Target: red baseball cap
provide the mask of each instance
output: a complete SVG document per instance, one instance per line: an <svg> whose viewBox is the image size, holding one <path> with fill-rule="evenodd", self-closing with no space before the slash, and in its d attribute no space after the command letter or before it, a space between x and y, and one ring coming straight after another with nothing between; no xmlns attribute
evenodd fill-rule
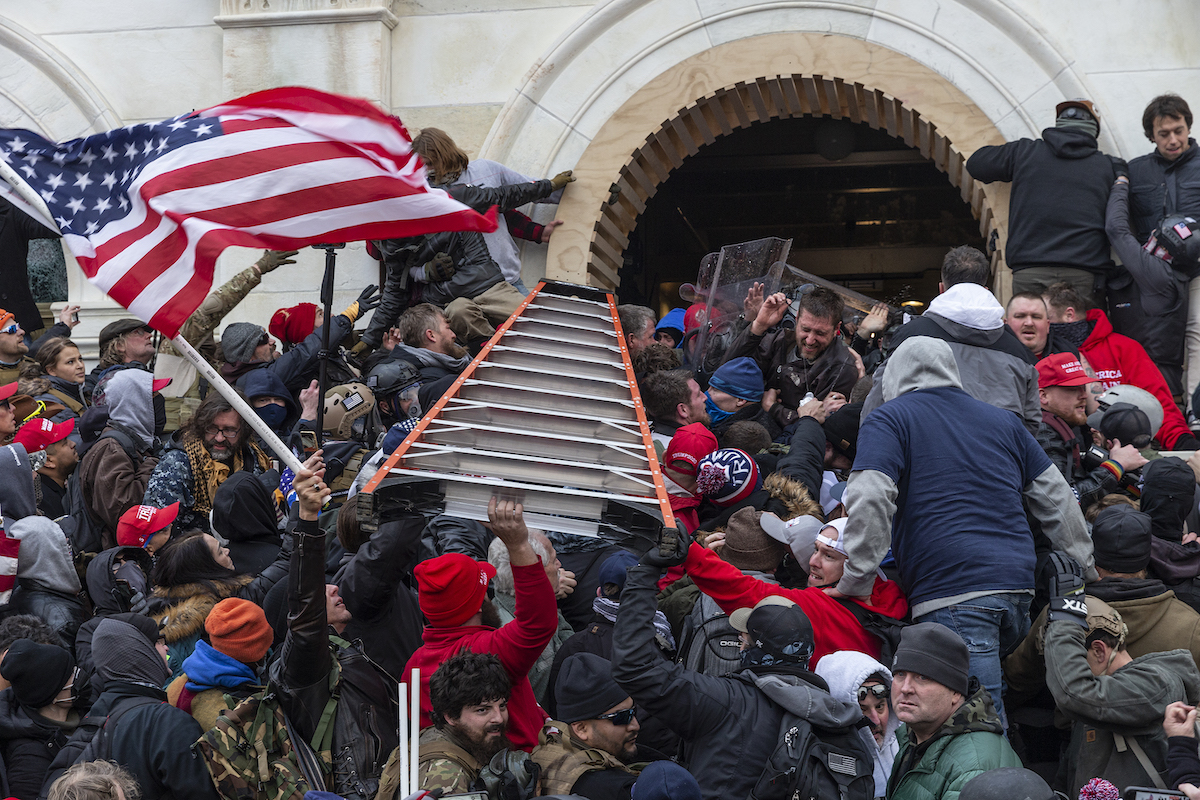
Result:
<svg viewBox="0 0 1200 800"><path fill-rule="evenodd" d="M1097 380L1087 374L1077 356L1071 353L1057 353L1043 359L1037 363L1039 389L1057 386L1072 387L1081 386Z"/></svg>
<svg viewBox="0 0 1200 800"><path fill-rule="evenodd" d="M496 568L487 562L478 562L466 555L457 553L448 553L418 564L413 571L418 587L419 608L433 626L454 627L462 624L480 610L489 582L496 574Z"/></svg>
<svg viewBox="0 0 1200 800"><path fill-rule="evenodd" d="M171 384L173 378L163 378L161 379L154 379L152 382L152 394L161 391Z"/></svg>
<svg viewBox="0 0 1200 800"><path fill-rule="evenodd" d="M9 399L11 397L17 392L18 386L18 382L13 382L0 387L0 401Z"/></svg>
<svg viewBox="0 0 1200 800"><path fill-rule="evenodd" d="M146 505L133 506L121 516L117 528L116 539L119 546L144 548L153 535L170 526L178 516L180 503L176 502L162 509Z"/></svg>
<svg viewBox="0 0 1200 800"><path fill-rule="evenodd" d="M692 476L696 474L700 460L718 449L718 443L714 434L703 423L693 423L679 428L668 444L662 460L662 465L665 469L669 467Z"/></svg>
<svg viewBox="0 0 1200 800"><path fill-rule="evenodd" d="M76 420L72 417L61 423L54 423L51 419L40 417L35 417L21 426L14 438L14 443L23 445L29 454L43 450L50 445L66 439L74 429Z"/></svg>

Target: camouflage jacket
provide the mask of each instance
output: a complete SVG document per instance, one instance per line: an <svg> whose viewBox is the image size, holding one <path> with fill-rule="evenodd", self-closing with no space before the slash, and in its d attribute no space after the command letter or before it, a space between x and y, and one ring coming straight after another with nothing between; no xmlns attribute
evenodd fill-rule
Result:
<svg viewBox="0 0 1200 800"><path fill-rule="evenodd" d="M215 367L220 367L216 360L215 346L209 338L226 315L243 300L250 291L259 285L262 278L255 266L243 270L208 295L196 311L191 314L180 329L180 334ZM181 355L169 339L162 339L158 352L177 356Z"/></svg>
<svg viewBox="0 0 1200 800"><path fill-rule="evenodd" d="M571 736L569 726L557 721L548 723L539 737L539 745L533 750L531 757L541 768L541 786L543 794L570 794L578 779L589 772L612 769L632 774L637 772L607 752L599 749L586 747Z"/></svg>
<svg viewBox="0 0 1200 800"><path fill-rule="evenodd" d="M977 687L975 692L960 706L933 736L919 744L914 741L906 725L900 727L897 738L900 748L889 779L887 793L888 800L956 800L964 784L982 772L1003 767L1021 767L1020 760L1004 737L1002 724L986 690Z"/></svg>
<svg viewBox="0 0 1200 800"><path fill-rule="evenodd" d="M482 766L458 741L451 731L429 727L422 732L420 738L420 759L418 765L418 784L420 789L426 791L441 790L441 795L450 795L468 792L478 779ZM377 800L390 800L395 791L399 765L396 751L385 767ZM390 794L385 793L390 787Z"/></svg>

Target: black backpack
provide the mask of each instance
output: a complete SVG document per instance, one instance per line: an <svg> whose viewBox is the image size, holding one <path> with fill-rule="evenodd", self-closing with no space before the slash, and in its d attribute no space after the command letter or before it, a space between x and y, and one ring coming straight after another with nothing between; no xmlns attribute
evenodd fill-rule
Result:
<svg viewBox="0 0 1200 800"><path fill-rule="evenodd" d="M729 624L728 617L710 596L701 594L689 615L685 617L677 651L677 662L688 669L710 675L719 676L740 669L740 636Z"/></svg>
<svg viewBox="0 0 1200 800"><path fill-rule="evenodd" d="M838 598L838 602L851 612L863 628L879 640L881 647L880 655L877 660L884 665L890 667L899 644L903 629L912 623L889 617L876 611L868 609L848 598Z"/></svg>
<svg viewBox="0 0 1200 800"><path fill-rule="evenodd" d="M785 711L776 748L771 754L748 800L873 800L875 792L874 772L874 756L867 750L865 740L857 726L841 729L819 728L789 711Z"/></svg>

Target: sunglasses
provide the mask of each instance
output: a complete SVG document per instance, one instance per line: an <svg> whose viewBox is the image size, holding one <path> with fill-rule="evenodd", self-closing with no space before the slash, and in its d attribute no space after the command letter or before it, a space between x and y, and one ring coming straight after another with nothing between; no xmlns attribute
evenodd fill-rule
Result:
<svg viewBox="0 0 1200 800"><path fill-rule="evenodd" d="M14 322L0 329L0 333L9 334L15 334L22 329L18 323Z"/></svg>
<svg viewBox="0 0 1200 800"><path fill-rule="evenodd" d="M875 684L870 686L860 686L857 692L858 701L862 702L871 696L878 700L887 699L890 695L890 687L882 684Z"/></svg>
<svg viewBox="0 0 1200 800"><path fill-rule="evenodd" d="M626 709L608 714L600 715L596 719L607 720L618 726L625 726L630 724L636 715L636 705Z"/></svg>

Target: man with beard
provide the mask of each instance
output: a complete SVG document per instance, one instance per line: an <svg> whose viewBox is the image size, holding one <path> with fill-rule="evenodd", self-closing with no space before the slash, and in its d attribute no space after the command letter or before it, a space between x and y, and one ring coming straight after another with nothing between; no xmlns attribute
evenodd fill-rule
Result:
<svg viewBox="0 0 1200 800"><path fill-rule="evenodd" d="M647 376L639 386L646 410L652 421L651 432L657 455L661 459L672 438L679 428L696 422L709 426L711 421L705 406L708 398L687 370L664 370Z"/></svg>
<svg viewBox="0 0 1200 800"><path fill-rule="evenodd" d="M217 490L232 474L244 470L256 475L264 473L269 465L268 457L252 440L249 427L229 402L216 392L210 392L189 422L168 441L166 450L149 479L142 504L162 508L179 502L179 530L210 530L209 516Z"/></svg>
<svg viewBox="0 0 1200 800"><path fill-rule="evenodd" d="M434 724L421 733L418 769L418 786L420 790L451 795L470 792L478 779L481 770L495 754L512 746L506 735L509 720L508 703L512 687L504 667L495 655L463 651L444 662L429 680ZM377 800L391 800L398 786L399 753L398 749L385 767Z"/></svg>
<svg viewBox="0 0 1200 800"><path fill-rule="evenodd" d="M628 800L640 769L630 766L631 762L657 760L657 754L639 748L637 741L640 728L633 699L612 679L610 661L590 653L577 653L564 662L554 688L560 722L547 729L532 757L542 767L541 782L543 794L574 794L593 800Z"/></svg>
<svg viewBox="0 0 1200 800"><path fill-rule="evenodd" d="M421 303L408 309L400 316L395 331L396 341L390 337L384 340L384 349L392 342L390 359L408 364L418 372L421 384L418 397L422 409L431 408L471 360L464 348L458 344L444 311L429 303Z"/></svg>
<svg viewBox="0 0 1200 800"><path fill-rule="evenodd" d="M494 653L507 670L512 687L510 703L510 734L514 749L532 751L547 715L536 701L527 675L557 629L557 608L554 590L540 560L531 546L521 504L493 497L489 502L488 513L491 531L506 545L512 569L515 599L515 620L500 627L497 609L487 597L488 584L497 572L490 563L477 561L461 553L448 553L422 562L413 570L418 586L418 604L428 623L423 632L423 644L406 663L403 675L415 668L421 669L421 727L433 724L429 679L445 660L466 648L479 653Z"/></svg>
<svg viewBox="0 0 1200 800"><path fill-rule="evenodd" d="M1043 419L1036 436L1038 443L1062 473L1074 491L1084 511L1107 494L1118 491L1121 480L1126 471L1138 469L1147 463L1133 443L1119 443L1110 451L1109 457L1098 466L1088 471L1082 464L1080 453L1087 450L1091 438L1086 431L1088 386L1093 380L1085 371L1077 357L1069 353L1059 353L1043 359L1038 363L1039 393Z"/></svg>

